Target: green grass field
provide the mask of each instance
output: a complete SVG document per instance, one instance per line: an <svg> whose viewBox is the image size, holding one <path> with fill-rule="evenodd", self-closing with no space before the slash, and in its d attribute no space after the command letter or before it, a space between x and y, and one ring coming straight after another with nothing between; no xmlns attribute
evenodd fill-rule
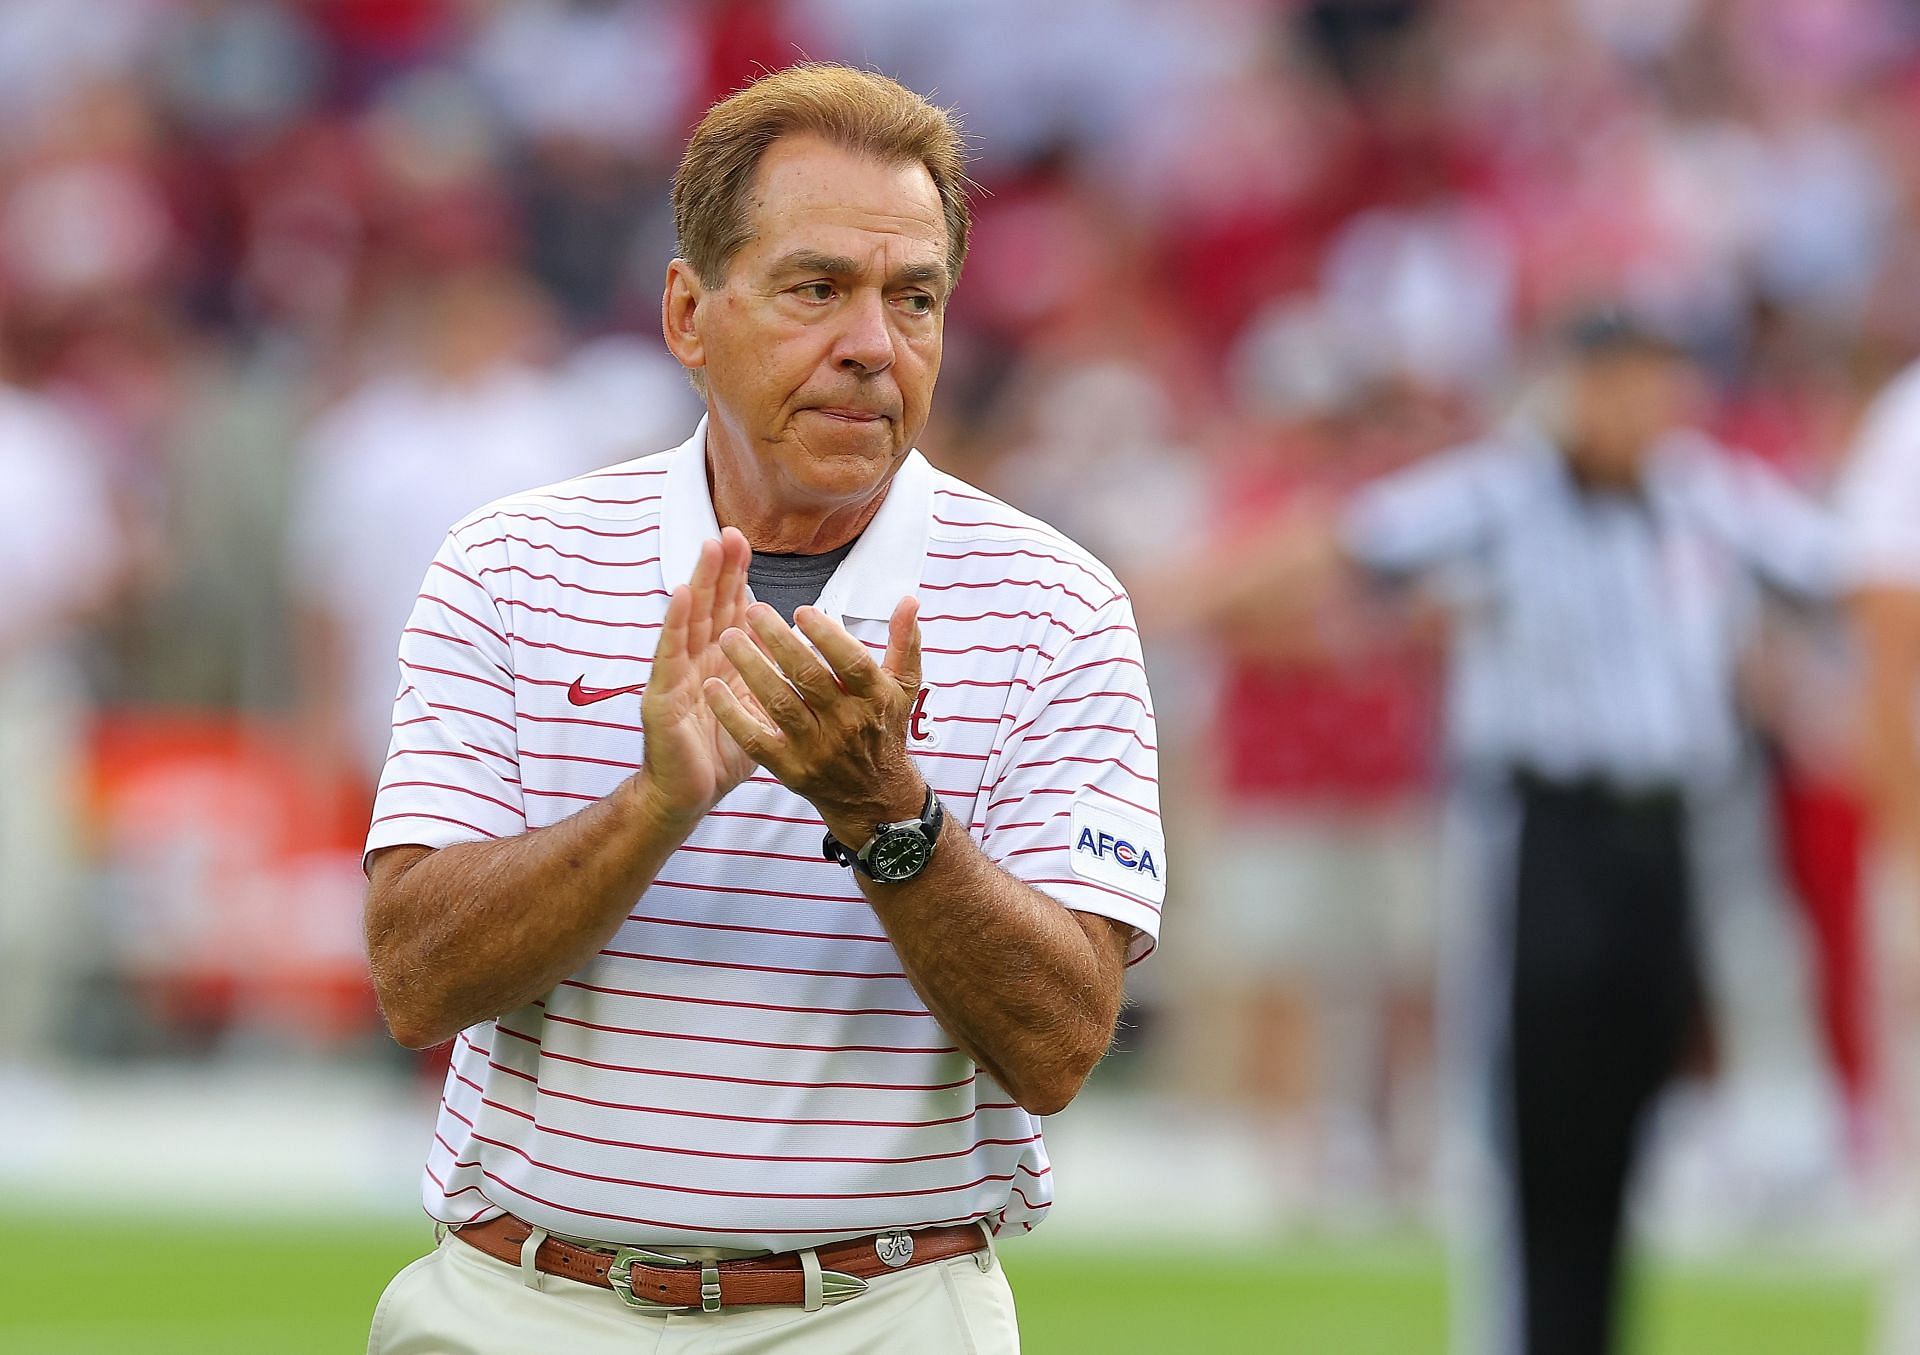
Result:
<svg viewBox="0 0 1920 1355"><path fill-rule="evenodd" d="M60 1220L0 1216L0 1351L10 1355L302 1355L363 1350L367 1317L386 1278L432 1243L425 1228L389 1225L287 1228ZM1149 1244L1099 1256L1036 1240L1010 1242L1002 1251L1019 1301L1026 1350L1033 1353L1255 1352L1266 1355L1437 1355L1444 1350L1446 1302L1440 1254L1431 1247L1293 1243L1252 1254L1229 1248L1212 1257L1187 1249L1166 1254ZM1869 1309L1865 1282L1831 1275L1802 1276L1776 1265L1749 1271L1722 1269L1664 1273L1644 1285L1636 1323L1638 1355L1853 1355L1866 1349Z"/></svg>

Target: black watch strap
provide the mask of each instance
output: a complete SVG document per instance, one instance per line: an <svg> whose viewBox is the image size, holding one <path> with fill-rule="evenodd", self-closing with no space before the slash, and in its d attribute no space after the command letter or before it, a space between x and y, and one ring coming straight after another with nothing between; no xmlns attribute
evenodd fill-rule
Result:
<svg viewBox="0 0 1920 1355"><path fill-rule="evenodd" d="M924 841L925 850L921 860L922 867L938 841L944 822L944 809L934 790L929 787L918 819L878 825L865 844L858 848L851 848L837 839L829 829L823 840L823 857L875 879L898 882L912 875L889 877L878 874L869 866L868 857L875 847L891 836L898 835L917 836Z"/></svg>

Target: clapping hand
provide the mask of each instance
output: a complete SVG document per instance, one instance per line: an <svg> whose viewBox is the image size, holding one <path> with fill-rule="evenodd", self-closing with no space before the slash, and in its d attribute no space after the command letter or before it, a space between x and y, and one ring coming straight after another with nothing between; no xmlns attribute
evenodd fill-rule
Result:
<svg viewBox="0 0 1920 1355"><path fill-rule="evenodd" d="M720 635L743 624L753 600L746 581L752 552L744 536L731 526L703 544L690 581L672 591L641 705L645 741L644 776L648 793L661 816L691 826L751 773L756 764L714 716L702 686L714 682L729 692L741 709L757 708L752 692L718 643Z"/></svg>
<svg viewBox="0 0 1920 1355"><path fill-rule="evenodd" d="M923 807L927 787L907 751L907 727L921 681L921 656L916 599L903 597L891 616L888 649L879 663L841 624L816 607L800 607L790 628L773 608L758 602L746 608L745 625L721 632L718 643L733 671L706 678L703 691L708 707L738 748L817 808L829 830L843 843L859 846L879 824L915 818Z"/></svg>

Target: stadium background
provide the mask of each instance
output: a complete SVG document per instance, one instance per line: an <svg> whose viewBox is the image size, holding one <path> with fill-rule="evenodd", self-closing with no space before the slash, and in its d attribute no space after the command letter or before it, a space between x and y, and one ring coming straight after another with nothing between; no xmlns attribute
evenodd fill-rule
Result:
<svg viewBox="0 0 1920 1355"><path fill-rule="evenodd" d="M1920 343L1920 12L1898 0L971 0L661 0L0 0L0 372L61 416L65 450L111 502L111 535L20 571L0 620L0 811L74 846L0 864L14 988L0 1065L0 1349L47 1351L353 1349L380 1284L427 1240L413 1185L437 1074L383 1042L360 971L356 845L366 798L346 657L370 569L410 593L426 559L398 530L355 542L365 485L334 471L358 437L457 496L476 407L551 433L554 477L676 441L693 405L657 340L658 284L672 245L665 182L691 120L758 70L808 56L872 65L961 110L977 147L978 227L926 448L939 463L1058 523L1107 557L1144 597L1187 552L1442 446L1528 398L1553 327L1596 298L1625 302L1685 331L1705 358L1716 432L1823 493L1861 405ZM1179 640L1152 647L1179 874L1161 956L1143 972L1121 1051L1054 1129L1061 1205L1043 1233L1008 1250L1032 1350L1439 1351L1446 1327L1427 970L1437 923L1372 918L1364 898L1324 898L1296 962L1222 986L1207 958L1235 946L1236 912L1209 907L1210 821L1382 825L1418 861L1433 800L1431 641L1379 638L1358 609L1305 654ZM1715 1058L1666 1113L1639 1231L1649 1244L1636 1326L1643 1351L1845 1352L1865 1348L1870 1277L1886 1245L1881 1140L1857 938L1858 809L1832 752L1846 656L1815 627L1758 655L1752 821L1733 835L1714 888ZM429 541L461 510L420 495ZM54 504L7 502L6 533ZM66 595L47 576L86 569L97 583Z"/></svg>

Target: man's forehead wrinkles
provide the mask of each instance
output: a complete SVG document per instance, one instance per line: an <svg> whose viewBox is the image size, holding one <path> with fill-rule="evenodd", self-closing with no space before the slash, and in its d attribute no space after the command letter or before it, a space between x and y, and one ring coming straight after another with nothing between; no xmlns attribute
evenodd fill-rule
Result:
<svg viewBox="0 0 1920 1355"><path fill-rule="evenodd" d="M945 233L945 215L937 196L931 192L921 204L902 200L917 195L898 193L858 195L865 201L850 201L844 187L831 182L822 184L818 191L779 192L763 189L752 202L756 210L772 218L814 219L857 228L906 233Z"/></svg>
<svg viewBox="0 0 1920 1355"><path fill-rule="evenodd" d="M843 253L832 247L800 245L772 257L766 265L767 274L775 276L804 272L843 277L874 275L897 281L921 282L945 279L946 269L944 254L930 252L923 256L903 255L888 241L879 241L856 253ZM909 240L909 245L921 243Z"/></svg>

